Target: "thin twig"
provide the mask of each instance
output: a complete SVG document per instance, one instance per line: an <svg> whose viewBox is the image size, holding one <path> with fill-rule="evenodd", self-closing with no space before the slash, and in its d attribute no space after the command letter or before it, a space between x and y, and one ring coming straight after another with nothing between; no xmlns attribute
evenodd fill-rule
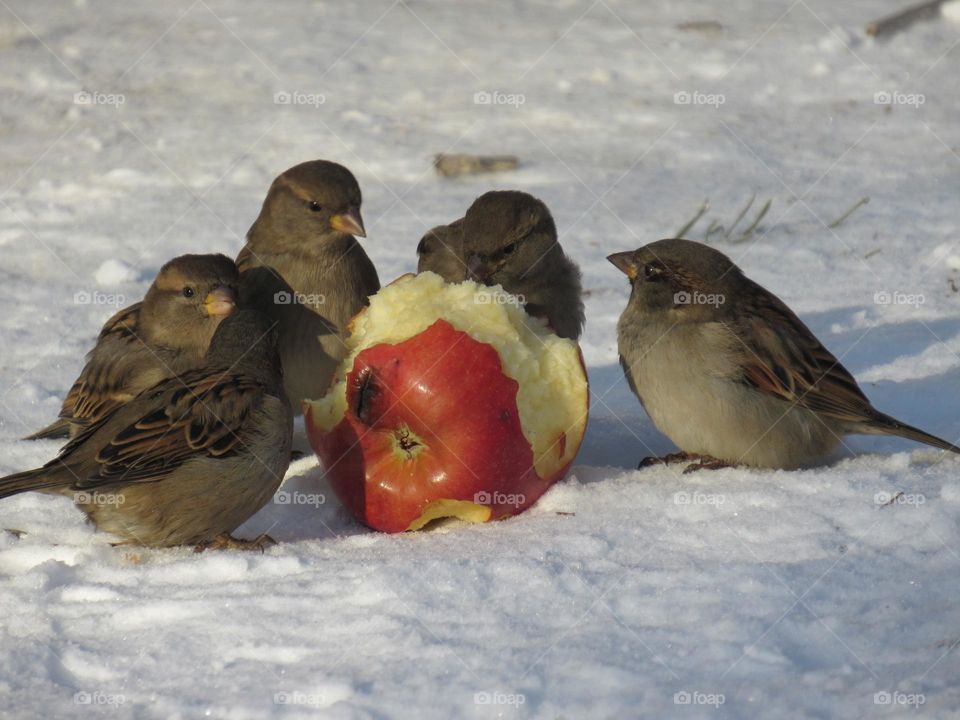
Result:
<svg viewBox="0 0 960 720"><path fill-rule="evenodd" d="M740 212L730 226L726 233L726 238L730 239L734 229L740 222L749 210L755 200L756 196L755 194L751 196L748 202Z"/></svg>
<svg viewBox="0 0 960 720"><path fill-rule="evenodd" d="M718 232L723 233L724 231L723 226L715 219L710 222L707 228L705 235L705 242L709 241L711 235Z"/></svg>
<svg viewBox="0 0 960 720"><path fill-rule="evenodd" d="M905 29L911 25L921 20L932 19L939 15L943 0L930 0L911 6L867 25L866 31L867 35L880 38L885 38Z"/></svg>
<svg viewBox="0 0 960 720"><path fill-rule="evenodd" d="M772 199L768 199L750 226L735 240L731 241L737 243L746 241L753 233L769 210L772 204Z"/></svg>
<svg viewBox="0 0 960 720"><path fill-rule="evenodd" d="M675 237L680 239L684 238L687 233L701 218L705 214L709 208L709 199L705 199L701 207L691 220L688 221L675 235Z"/></svg>
<svg viewBox="0 0 960 720"><path fill-rule="evenodd" d="M830 229L834 229L838 227L854 213L859 208L869 203L870 199L869 197L864 197L859 200L848 210L836 220L827 226Z"/></svg>

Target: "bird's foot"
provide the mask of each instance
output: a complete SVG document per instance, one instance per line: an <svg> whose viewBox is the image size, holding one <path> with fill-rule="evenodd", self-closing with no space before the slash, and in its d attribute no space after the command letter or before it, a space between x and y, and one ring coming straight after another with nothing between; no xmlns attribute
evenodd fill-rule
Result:
<svg viewBox="0 0 960 720"><path fill-rule="evenodd" d="M266 547L277 544L275 540L266 533L260 535L252 540L248 540L235 538L228 533L221 533L212 540L207 542L201 543L194 547L194 551L198 553L208 550L259 550L262 554Z"/></svg>
<svg viewBox="0 0 960 720"><path fill-rule="evenodd" d="M702 456L681 452L667 454L661 457L653 456L649 456L642 459L638 465L638 469L660 464L667 465L684 462L690 462L694 460L699 460Z"/></svg>
<svg viewBox="0 0 960 720"><path fill-rule="evenodd" d="M703 470L714 470L731 467L734 467L734 464L709 456L696 456L697 461L689 465L683 470L683 474L688 474Z"/></svg>

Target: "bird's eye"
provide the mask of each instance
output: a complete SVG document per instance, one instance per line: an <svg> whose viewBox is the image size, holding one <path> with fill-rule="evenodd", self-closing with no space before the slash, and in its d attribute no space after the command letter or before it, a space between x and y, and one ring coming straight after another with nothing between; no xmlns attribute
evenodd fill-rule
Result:
<svg viewBox="0 0 960 720"><path fill-rule="evenodd" d="M512 243L502 248L502 253L505 255L509 255L513 253L516 249L517 243Z"/></svg>
<svg viewBox="0 0 960 720"><path fill-rule="evenodd" d="M309 209L313 212L318 212L322 210L322 206L316 201L310 201L308 204Z"/></svg>
<svg viewBox="0 0 960 720"><path fill-rule="evenodd" d="M195 293L194 289L190 287L184 287L182 290L183 297L188 298L192 298Z"/></svg>
<svg viewBox="0 0 960 720"><path fill-rule="evenodd" d="M660 263L649 263L644 266L644 276L647 280L654 281L663 278L664 268Z"/></svg>

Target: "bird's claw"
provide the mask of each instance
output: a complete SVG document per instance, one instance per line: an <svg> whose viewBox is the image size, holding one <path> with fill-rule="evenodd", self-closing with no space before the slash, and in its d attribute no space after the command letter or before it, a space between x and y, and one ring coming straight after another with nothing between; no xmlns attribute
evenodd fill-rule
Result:
<svg viewBox="0 0 960 720"><path fill-rule="evenodd" d="M642 459L638 465L638 469L658 465L668 465L683 462L689 462L693 460L699 460L700 456L682 452L667 454L661 457L655 456L648 456Z"/></svg>
<svg viewBox="0 0 960 720"><path fill-rule="evenodd" d="M194 551L198 553L208 550L259 550L262 554L266 547L277 544L275 540L265 532L254 539L248 540L235 538L228 533L221 533L212 540L195 546Z"/></svg>
<svg viewBox="0 0 960 720"><path fill-rule="evenodd" d="M703 470L716 470L730 467L734 467L731 463L708 456L700 456L697 461L689 465L683 470L683 474L689 474Z"/></svg>

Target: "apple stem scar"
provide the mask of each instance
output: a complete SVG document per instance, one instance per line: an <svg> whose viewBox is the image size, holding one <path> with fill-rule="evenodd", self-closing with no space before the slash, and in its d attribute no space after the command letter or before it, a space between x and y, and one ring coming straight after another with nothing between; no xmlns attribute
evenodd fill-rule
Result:
<svg viewBox="0 0 960 720"><path fill-rule="evenodd" d="M412 458L423 449L423 445L419 438L406 426L401 426L394 435L395 443L398 448L407 454L408 458Z"/></svg>

